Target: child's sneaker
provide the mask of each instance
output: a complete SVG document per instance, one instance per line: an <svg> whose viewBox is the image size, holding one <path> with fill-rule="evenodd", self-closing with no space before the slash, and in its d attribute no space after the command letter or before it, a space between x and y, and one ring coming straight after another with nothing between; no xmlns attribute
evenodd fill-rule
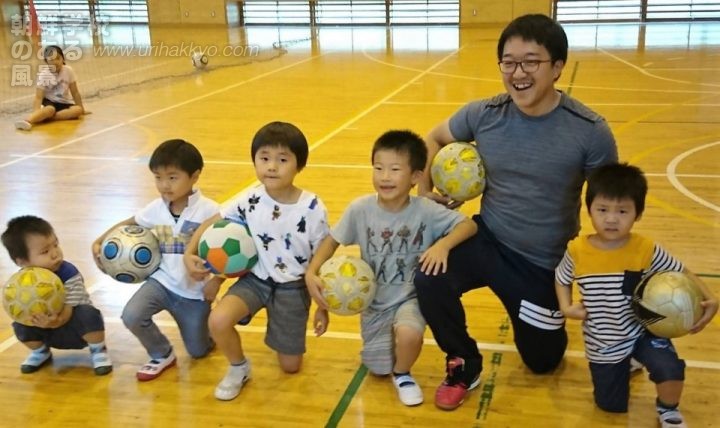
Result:
<svg viewBox="0 0 720 428"><path fill-rule="evenodd" d="M422 391L414 379L410 374L404 374L406 375L393 376L393 383L397 391L400 401L407 406L415 406L421 404L424 400Z"/></svg>
<svg viewBox="0 0 720 428"><path fill-rule="evenodd" d="M160 359L152 359L138 370L136 376L139 381L149 381L156 378L164 371L168 368L174 366L176 363L176 358L172 350L167 357Z"/></svg>
<svg viewBox="0 0 720 428"><path fill-rule="evenodd" d="M33 373L37 371L52 360L52 355L49 349L45 347L45 350L40 352L36 351L31 352L29 356L25 359L21 365L21 372L25 374Z"/></svg>
<svg viewBox="0 0 720 428"><path fill-rule="evenodd" d="M641 372L644 366L644 365L634 358L630 358L630 373L632 374Z"/></svg>
<svg viewBox="0 0 720 428"><path fill-rule="evenodd" d="M28 131L32 128L32 124L29 122L25 120L19 120L14 123L15 128L18 130Z"/></svg>
<svg viewBox="0 0 720 428"><path fill-rule="evenodd" d="M105 375L109 373L113 370L112 362L107 352L107 349L103 347L102 350L95 352L91 352L91 359L93 368L95 374L100 376Z"/></svg>
<svg viewBox="0 0 720 428"><path fill-rule="evenodd" d="M435 403L438 408L445 410L453 410L458 407L463 403L465 397L469 391L477 387L480 383L480 366L478 360L465 360L459 357L454 357L447 360L446 377L442 384L437 388L435 398Z"/></svg>
<svg viewBox="0 0 720 428"><path fill-rule="evenodd" d="M682 415L678 410L671 410L665 412L658 415L660 423L662 428L687 428Z"/></svg>
<svg viewBox="0 0 720 428"><path fill-rule="evenodd" d="M246 362L237 366L230 366L226 375L223 379L217 386L214 392L215 397L219 400L226 401L231 400L238 396L242 387L250 378L251 367L249 359Z"/></svg>

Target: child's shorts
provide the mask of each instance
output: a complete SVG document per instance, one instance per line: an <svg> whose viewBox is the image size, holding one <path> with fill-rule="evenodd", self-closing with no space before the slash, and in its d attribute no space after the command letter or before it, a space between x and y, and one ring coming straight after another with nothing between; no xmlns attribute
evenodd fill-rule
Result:
<svg viewBox="0 0 720 428"><path fill-rule="evenodd" d="M299 355L305 353L306 332L310 306L310 297L304 281L300 280L286 283L276 283L270 278L264 281L250 272L230 287L226 294L236 296L243 300L250 310L251 317L264 307L267 312L267 327L265 342L269 347L279 353L289 355Z"/></svg>
<svg viewBox="0 0 720 428"><path fill-rule="evenodd" d="M12 324L17 339L21 342L39 341L45 344L49 347L59 349L82 349L86 347L88 343L81 337L89 333L99 331L104 331L104 324L102 316L99 310L91 305L82 304L73 307L73 312L69 321L60 327L54 329L29 326L14 322Z"/></svg>
<svg viewBox="0 0 720 428"><path fill-rule="evenodd" d="M391 374L395 359L394 352L394 328L398 326L406 326L412 328L422 335L425 329L426 323L422 315L416 298L412 298L395 307L380 311L369 309L364 311L361 315L361 333L363 341L363 348L361 353L362 361L368 368L371 373L378 375Z"/></svg>
<svg viewBox="0 0 720 428"><path fill-rule="evenodd" d="M44 97L41 103L42 106L51 106L55 108L56 113L74 106L74 104L70 104L52 101Z"/></svg>

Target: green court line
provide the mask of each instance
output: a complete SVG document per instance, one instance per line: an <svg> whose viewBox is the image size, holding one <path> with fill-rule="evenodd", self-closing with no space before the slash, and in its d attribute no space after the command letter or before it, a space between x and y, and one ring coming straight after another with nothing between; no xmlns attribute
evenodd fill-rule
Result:
<svg viewBox="0 0 720 428"><path fill-rule="evenodd" d="M720 278L720 274L713 274L703 273L702 273L695 274L699 277L712 278Z"/></svg>
<svg viewBox="0 0 720 428"><path fill-rule="evenodd" d="M579 62L576 61L574 64L573 70L569 84L566 92L568 96L570 96L572 92L573 87L578 68L579 68Z"/></svg>
<svg viewBox="0 0 720 428"><path fill-rule="evenodd" d="M368 371L367 367L363 364L361 364L348 386L340 400L330 416L325 426L327 428L332 428L336 427L343 416L353 398L357 392Z"/></svg>

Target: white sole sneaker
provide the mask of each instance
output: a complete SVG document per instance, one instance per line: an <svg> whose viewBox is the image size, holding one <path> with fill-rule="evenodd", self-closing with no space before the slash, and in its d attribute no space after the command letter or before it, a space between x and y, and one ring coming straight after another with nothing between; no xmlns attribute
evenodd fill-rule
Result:
<svg viewBox="0 0 720 428"><path fill-rule="evenodd" d="M27 121L23 120L19 120L14 123L15 128L18 130L29 131L32 127L32 125Z"/></svg>
<svg viewBox="0 0 720 428"><path fill-rule="evenodd" d="M244 384L250 380L250 365L249 360L242 366L231 366L225 376L215 389L214 394L215 398L222 401L228 401L232 400L238 396ZM241 380L235 380L239 378Z"/></svg>
<svg viewBox="0 0 720 428"><path fill-rule="evenodd" d="M398 397L403 404L407 406L417 406L424 402L423 392L411 375L403 375L397 377L393 376L393 383L397 391Z"/></svg>

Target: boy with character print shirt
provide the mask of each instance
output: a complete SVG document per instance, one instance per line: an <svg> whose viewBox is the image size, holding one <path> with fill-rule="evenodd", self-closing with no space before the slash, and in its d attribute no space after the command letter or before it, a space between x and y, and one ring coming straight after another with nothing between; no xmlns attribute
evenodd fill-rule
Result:
<svg viewBox="0 0 720 428"><path fill-rule="evenodd" d="M316 247L328 233L327 210L316 194L304 190L296 203L288 205L277 202L268 195L262 184L242 192L235 198L223 204L219 214L226 219L247 224L257 249L259 262L250 270L259 278L265 280L269 278L278 283L296 281L304 276L307 265Z"/></svg>

